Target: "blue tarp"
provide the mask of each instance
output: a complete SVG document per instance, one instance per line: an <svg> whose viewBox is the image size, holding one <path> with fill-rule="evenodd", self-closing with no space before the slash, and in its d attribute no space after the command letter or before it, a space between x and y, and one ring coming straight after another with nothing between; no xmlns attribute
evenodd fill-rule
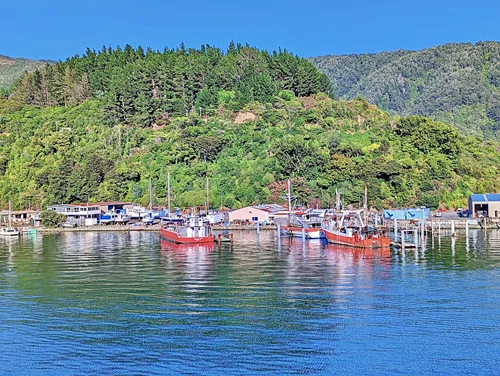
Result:
<svg viewBox="0 0 500 376"><path fill-rule="evenodd" d="M383 215L384 219L389 220L395 220L393 219L402 220L409 220L425 218L425 219L429 218L430 214L430 208L408 208L406 209L397 209L393 210L387 209L383 210Z"/></svg>

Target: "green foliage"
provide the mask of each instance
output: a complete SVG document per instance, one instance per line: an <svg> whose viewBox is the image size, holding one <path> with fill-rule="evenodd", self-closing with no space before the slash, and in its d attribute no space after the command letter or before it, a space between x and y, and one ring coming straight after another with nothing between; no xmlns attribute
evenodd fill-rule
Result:
<svg viewBox="0 0 500 376"><path fill-rule="evenodd" d="M424 115L456 126L462 134L482 136L492 139L498 139L500 132L500 42L480 42L474 45L467 43L449 44L418 51L400 51L361 55L324 56L311 59L315 66L327 75L331 81L337 96L350 99L360 96L392 113L403 115Z"/></svg>
<svg viewBox="0 0 500 376"><path fill-rule="evenodd" d="M66 217L64 214L58 213L52 210L45 210L40 213L40 217L43 225L49 228L60 227L61 227L64 222L66 221Z"/></svg>
<svg viewBox="0 0 500 376"><path fill-rule="evenodd" d="M195 51L182 48L161 53L128 47L124 49L93 51L25 76L17 84L14 98L0 98L0 206L12 201L14 208L39 207L54 204L104 200L124 200L146 204L149 200L149 178L153 181L156 204L166 204L167 172L171 172L172 204L179 207L205 204L205 177L210 181L209 198L213 206L225 205L233 208L277 200L283 202L284 182L291 177L297 202L331 201L336 188L342 192L346 204L357 203L367 184L371 205L384 206L429 205L464 206L469 193L500 191L500 144L462 136L452 126L421 116L394 117L363 100L332 100L329 88L308 62L284 51L271 54L245 46L232 44L226 53L210 46Z"/></svg>
<svg viewBox="0 0 500 376"><path fill-rule="evenodd" d="M203 46L198 50L181 48L159 52L148 49L146 54L141 47L134 49L128 45L123 49L102 49L99 53L89 49L82 57L76 56L54 65L49 65L21 77L14 87L14 97L23 103L38 106L72 106L82 102L89 97L104 99L106 104L107 122L112 124L123 123L146 127L151 125L159 116L184 115L201 108L207 113L220 107L228 111L235 111L254 101L267 102L281 90L291 90L296 96L306 96L321 92L332 94L331 85L326 76L321 73L308 61L281 50L272 54L247 46L232 44L226 53L215 47Z"/></svg>

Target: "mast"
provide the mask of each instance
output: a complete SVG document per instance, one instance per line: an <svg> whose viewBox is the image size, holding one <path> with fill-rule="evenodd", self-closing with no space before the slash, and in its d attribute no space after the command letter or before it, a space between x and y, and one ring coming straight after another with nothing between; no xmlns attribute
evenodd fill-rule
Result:
<svg viewBox="0 0 500 376"><path fill-rule="evenodd" d="M11 210L11 202L9 199L8 206L9 204L8 212L9 228L12 228Z"/></svg>
<svg viewBox="0 0 500 376"><path fill-rule="evenodd" d="M340 198L340 194L337 188L335 190L335 210L340 210L341 206Z"/></svg>
<svg viewBox="0 0 500 376"><path fill-rule="evenodd" d="M153 196L152 181L150 177L149 181L149 185L150 201L150 209L153 210Z"/></svg>
<svg viewBox="0 0 500 376"><path fill-rule="evenodd" d="M208 215L209 205L209 184L208 175L206 178L206 215Z"/></svg>
<svg viewBox="0 0 500 376"><path fill-rule="evenodd" d="M288 193L287 195L288 199L288 203L289 219L290 221L291 215L291 183L289 178L287 184Z"/></svg>
<svg viewBox="0 0 500 376"><path fill-rule="evenodd" d="M365 185L364 190L364 203L363 201L364 219L366 225L367 214L368 208L367 185Z"/></svg>
<svg viewBox="0 0 500 376"><path fill-rule="evenodd" d="M171 210L171 195L170 178L170 172L168 172L167 177L168 196L167 198L168 202L168 212L170 216Z"/></svg>

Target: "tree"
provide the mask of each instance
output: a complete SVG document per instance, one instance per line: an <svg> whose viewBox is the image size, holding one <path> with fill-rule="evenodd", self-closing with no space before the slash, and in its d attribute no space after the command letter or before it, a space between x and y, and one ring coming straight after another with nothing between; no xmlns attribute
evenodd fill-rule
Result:
<svg viewBox="0 0 500 376"><path fill-rule="evenodd" d="M40 213L40 217L44 226L49 228L60 227L61 227L64 222L66 221L66 217L64 214L58 213L52 210L45 210Z"/></svg>

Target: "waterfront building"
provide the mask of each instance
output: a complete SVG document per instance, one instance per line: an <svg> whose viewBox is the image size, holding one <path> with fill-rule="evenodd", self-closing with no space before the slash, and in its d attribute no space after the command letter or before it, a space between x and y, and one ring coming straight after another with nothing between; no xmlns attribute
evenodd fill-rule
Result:
<svg viewBox="0 0 500 376"><path fill-rule="evenodd" d="M48 206L46 210L52 210L58 213L63 214L67 217L67 222L81 226L86 225L90 225L97 224L102 214L102 210L99 205L91 204L62 204L60 205L56 205Z"/></svg>
<svg viewBox="0 0 500 376"><path fill-rule="evenodd" d="M500 193L496 194L473 194L469 196L469 206L468 210L469 216L474 218L481 217L500 218Z"/></svg>
<svg viewBox="0 0 500 376"><path fill-rule="evenodd" d="M270 204L266 205L249 206L229 212L229 223L238 223L242 224L247 223L273 223L275 214L276 214L286 209L281 206L274 204Z"/></svg>
<svg viewBox="0 0 500 376"><path fill-rule="evenodd" d="M30 210L22 210L18 211L10 211L11 222L15 225L19 225L23 224L24 225L33 224L36 222L35 218L37 218L39 213L38 211ZM9 224L9 211L0 211L0 223L5 224Z"/></svg>

